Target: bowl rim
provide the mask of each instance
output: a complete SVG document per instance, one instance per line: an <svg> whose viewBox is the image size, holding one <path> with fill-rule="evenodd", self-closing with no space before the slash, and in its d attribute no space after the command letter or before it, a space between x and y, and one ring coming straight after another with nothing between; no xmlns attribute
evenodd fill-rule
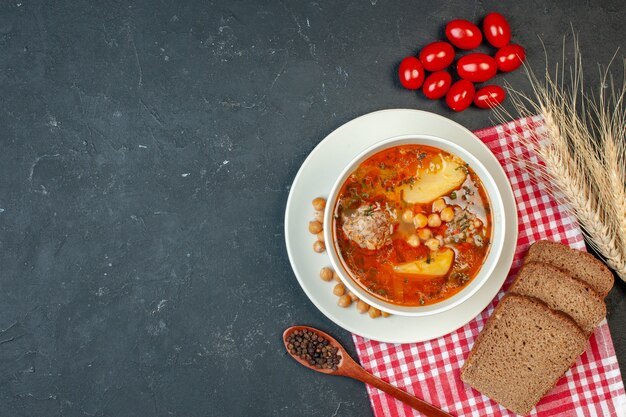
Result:
<svg viewBox="0 0 626 417"><path fill-rule="evenodd" d="M493 177L483 164L469 151L451 140L432 135L418 134L404 134L383 139L367 148L354 157L341 172L335 181L328 196L324 214L324 225L332 225L336 202L339 190L347 178L361 162L377 153L392 147L413 144L423 144L420 140L435 142L433 146L458 156L472 167L483 183L490 202L492 218L492 236L490 249L479 271L470 284L453 296L439 302L425 306L401 306L386 302L372 295L353 280L349 273L345 269L336 250L333 233L333 227L324 227L324 239L326 243L326 249L333 267L340 279L347 289L372 306L388 313L406 316L427 316L437 314L451 309L466 301L475 294L485 283L494 271L504 246L505 224L504 218L506 215L502 197ZM495 222L496 214L500 214L503 218ZM447 149L441 148L436 144L443 144ZM490 187L494 192L488 192L487 183ZM498 228L494 227L497 222Z"/></svg>

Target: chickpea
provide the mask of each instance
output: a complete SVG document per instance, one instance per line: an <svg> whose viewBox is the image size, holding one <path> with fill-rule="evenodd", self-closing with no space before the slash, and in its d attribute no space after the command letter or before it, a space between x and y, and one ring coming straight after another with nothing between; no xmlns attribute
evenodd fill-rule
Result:
<svg viewBox="0 0 626 417"><path fill-rule="evenodd" d="M353 293L350 291L347 292L348 296L350 296L351 300L354 302L358 300L359 300L357 295Z"/></svg>
<svg viewBox="0 0 626 417"><path fill-rule="evenodd" d="M341 280L339 276L336 271L333 271L333 279L337 282L341 283Z"/></svg>
<svg viewBox="0 0 626 417"><path fill-rule="evenodd" d="M424 214L420 213L416 215L415 215L413 219L414 226L418 229L422 228L426 226L428 222L428 219Z"/></svg>
<svg viewBox="0 0 626 417"><path fill-rule="evenodd" d="M340 307L345 308L349 307L352 303L352 301L350 297L347 294L340 297L337 303Z"/></svg>
<svg viewBox="0 0 626 417"><path fill-rule="evenodd" d="M325 267L320 270L320 277L322 280L327 282L332 280L334 272L331 268L327 267Z"/></svg>
<svg viewBox="0 0 626 417"><path fill-rule="evenodd" d="M370 306L368 304L361 300L358 300L356 306L357 310L360 314L364 314L365 313L369 310Z"/></svg>
<svg viewBox="0 0 626 417"><path fill-rule="evenodd" d="M391 316L391 314L387 312L383 311L381 311L382 316L386 318L390 316Z"/></svg>
<svg viewBox="0 0 626 417"><path fill-rule="evenodd" d="M408 237L407 242L410 246L414 247L418 247L420 244L420 240L418 236L414 234L413 234Z"/></svg>
<svg viewBox="0 0 626 417"><path fill-rule="evenodd" d="M323 227L321 223L317 221L310 221L309 224L309 232L313 234L317 234L323 230Z"/></svg>
<svg viewBox="0 0 626 417"><path fill-rule="evenodd" d="M374 319L380 317L381 313L382 312L378 309L374 307L370 307L368 311L369 316Z"/></svg>
<svg viewBox="0 0 626 417"><path fill-rule="evenodd" d="M442 210L440 214L441 220L447 222L451 222L454 218L454 209L450 206L448 206Z"/></svg>
<svg viewBox="0 0 626 417"><path fill-rule="evenodd" d="M324 212L322 211L316 211L314 215L314 219L320 223L323 224L324 222Z"/></svg>
<svg viewBox="0 0 626 417"><path fill-rule="evenodd" d="M342 296L346 293L346 289L343 283L337 283L333 289L333 294L340 297Z"/></svg>
<svg viewBox="0 0 626 417"><path fill-rule="evenodd" d="M312 202L312 204L315 210L319 211L323 211L325 209L326 201L325 199L321 197L316 197Z"/></svg>
<svg viewBox="0 0 626 417"><path fill-rule="evenodd" d="M319 231L321 232L317 233L317 239L322 242L325 242L324 235L323 231Z"/></svg>
<svg viewBox="0 0 626 417"><path fill-rule="evenodd" d="M409 223L413 221L414 216L412 211L407 209L404 212L402 215L402 220L405 222Z"/></svg>
<svg viewBox="0 0 626 417"><path fill-rule="evenodd" d="M428 226L433 227L439 227L441 224L441 219L439 215L440 214L435 213L428 215Z"/></svg>
<svg viewBox="0 0 626 417"><path fill-rule="evenodd" d="M480 219L476 218L473 222L473 226L477 229L481 227L482 225L482 221Z"/></svg>
<svg viewBox="0 0 626 417"><path fill-rule="evenodd" d="M316 253L321 253L325 251L325 243L318 240L314 243L313 248Z"/></svg>
<svg viewBox="0 0 626 417"><path fill-rule="evenodd" d="M423 241L427 240L432 237L432 233L430 229L426 228L422 228L421 230L420 228L417 232L418 237Z"/></svg>
<svg viewBox="0 0 626 417"><path fill-rule="evenodd" d="M435 251L438 250L441 244L439 240L435 238L430 238L425 242L425 246L427 246L431 251Z"/></svg>
<svg viewBox="0 0 626 417"><path fill-rule="evenodd" d="M446 206L445 200L443 198L439 198L435 200L432 205L432 210L435 212L441 212Z"/></svg>

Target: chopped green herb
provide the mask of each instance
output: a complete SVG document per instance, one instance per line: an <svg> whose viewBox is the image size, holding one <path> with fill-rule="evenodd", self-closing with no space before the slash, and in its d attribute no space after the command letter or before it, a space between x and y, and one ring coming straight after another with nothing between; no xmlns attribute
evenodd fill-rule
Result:
<svg viewBox="0 0 626 417"><path fill-rule="evenodd" d="M462 165L460 165L455 169L463 171L466 174L468 174L468 165L466 164Z"/></svg>
<svg viewBox="0 0 626 417"><path fill-rule="evenodd" d="M451 276L452 278L456 279L459 284L465 284L469 279L470 278L469 275L461 272L454 272Z"/></svg>

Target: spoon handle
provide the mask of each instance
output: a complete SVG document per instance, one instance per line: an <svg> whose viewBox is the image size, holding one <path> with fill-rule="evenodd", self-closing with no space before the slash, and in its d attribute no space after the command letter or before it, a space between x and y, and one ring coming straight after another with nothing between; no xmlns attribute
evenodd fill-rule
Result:
<svg viewBox="0 0 626 417"><path fill-rule="evenodd" d="M383 391L397 399L405 403L428 417L453 417L453 416L414 396L409 394L371 374L360 367L355 367L348 373L346 375L365 383L373 386Z"/></svg>

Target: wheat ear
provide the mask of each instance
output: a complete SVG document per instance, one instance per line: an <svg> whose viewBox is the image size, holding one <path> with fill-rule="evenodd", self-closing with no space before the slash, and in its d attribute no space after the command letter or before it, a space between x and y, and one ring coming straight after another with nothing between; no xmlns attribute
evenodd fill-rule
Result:
<svg viewBox="0 0 626 417"><path fill-rule="evenodd" d="M537 164L519 159L520 166L525 166L537 182L548 184L548 190L559 201L564 203L576 216L590 245L601 255L622 280L626 281L626 233L625 164L624 141L626 114L624 107L626 83L619 94L612 87L608 97L604 91L605 79L602 83L599 98L595 100L585 93L583 85L582 60L576 37L574 35L574 64L566 75L565 65L557 66L552 76L548 69L547 58L545 76L540 80L526 64L525 68L533 93L533 97L507 86L514 113L522 117L542 115L545 134L519 138L524 145L536 153L543 161ZM501 108L495 115L502 122L511 119L511 114Z"/></svg>
<svg viewBox="0 0 626 417"><path fill-rule="evenodd" d="M626 146L624 142L626 138L626 108L625 104L626 96L626 78L622 82L621 89L616 89L614 81L610 76L607 68L602 75L602 86L597 100L593 102L594 117L599 121L598 128L602 149L604 165L610 187L605 189L606 195L605 199L612 207L616 231L621 242L623 252L626 253ZM624 65L624 78L626 75L626 59ZM607 89L610 94L607 96Z"/></svg>

